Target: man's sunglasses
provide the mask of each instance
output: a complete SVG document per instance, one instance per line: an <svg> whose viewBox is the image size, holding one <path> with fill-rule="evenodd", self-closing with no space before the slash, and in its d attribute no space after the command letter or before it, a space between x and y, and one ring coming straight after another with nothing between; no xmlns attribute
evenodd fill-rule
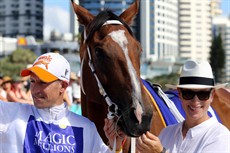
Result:
<svg viewBox="0 0 230 153"><path fill-rule="evenodd" d="M197 92L190 90L181 90L182 94L182 97L186 100L192 100L193 99L196 94L197 96L199 99L200 100L205 101L203 100L208 100L210 96L210 94L212 90L211 88L209 91L197 91Z"/></svg>

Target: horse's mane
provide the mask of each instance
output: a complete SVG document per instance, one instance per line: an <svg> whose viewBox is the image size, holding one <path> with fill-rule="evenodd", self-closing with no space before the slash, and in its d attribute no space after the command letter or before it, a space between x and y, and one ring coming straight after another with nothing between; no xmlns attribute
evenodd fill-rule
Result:
<svg viewBox="0 0 230 153"><path fill-rule="evenodd" d="M127 29L132 36L134 36L132 31L128 24L127 24L120 18L112 12L109 10L104 10L106 11L101 11L93 20L88 26L87 28L89 31L88 35L86 39L86 43L91 39L93 35L106 21L111 20L117 20L121 22Z"/></svg>

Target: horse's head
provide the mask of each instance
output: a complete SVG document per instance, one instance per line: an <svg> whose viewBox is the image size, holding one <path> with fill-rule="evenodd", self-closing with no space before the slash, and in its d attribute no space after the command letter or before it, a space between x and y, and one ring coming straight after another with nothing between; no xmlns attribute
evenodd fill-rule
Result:
<svg viewBox="0 0 230 153"><path fill-rule="evenodd" d="M152 108L149 95L145 91L140 76L140 58L142 50L139 42L135 39L129 26L138 12L139 0L135 2L119 16L116 15L109 11L104 11L95 16L82 7L73 3L73 7L80 23L86 28L82 36L80 49L80 53L82 64L82 84L83 90L89 99L93 99L105 103L105 98L107 103L118 118L118 123L127 135L132 136L138 136L150 129L152 114ZM91 91L96 86L97 90ZM96 96L93 92L98 93ZM100 95L98 90L100 90Z"/></svg>

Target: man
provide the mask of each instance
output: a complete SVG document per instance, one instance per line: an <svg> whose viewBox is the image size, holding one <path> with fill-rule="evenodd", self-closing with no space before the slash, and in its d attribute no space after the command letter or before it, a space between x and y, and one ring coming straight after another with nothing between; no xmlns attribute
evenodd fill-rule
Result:
<svg viewBox="0 0 230 153"><path fill-rule="evenodd" d="M151 152L156 153L165 152L182 153L186 152L193 153L203 152L222 153L230 153L230 133L228 129L220 123L219 123L215 117L209 117L208 113L208 109L210 105L213 100L215 92L215 88L219 88L225 85L215 85L211 67L209 63L205 62L200 63L190 60L184 63L178 86L169 85L171 88L175 88L178 90L180 99L181 99L183 108L186 114L185 121L171 126L169 126L162 130L159 136L159 138L148 132L140 137L137 141L137 150L140 152Z"/></svg>
<svg viewBox="0 0 230 153"><path fill-rule="evenodd" d="M63 101L63 96L69 82L70 76L70 66L67 60L59 54L55 53L46 53L37 58L32 67L25 69L21 72L21 76L30 76L30 87L34 105L21 104L17 103L6 103L0 102L0 152L15 152L13 153L22 152L26 153L39 152L45 153L63 152L80 153L84 152L88 153L95 152L112 152L103 142L98 133L94 124L86 118L75 114L69 111L66 105ZM116 140L117 149L121 148L122 139L112 135L112 131L113 126L110 121L106 121L105 129L109 138L110 146L113 146L113 141Z"/></svg>

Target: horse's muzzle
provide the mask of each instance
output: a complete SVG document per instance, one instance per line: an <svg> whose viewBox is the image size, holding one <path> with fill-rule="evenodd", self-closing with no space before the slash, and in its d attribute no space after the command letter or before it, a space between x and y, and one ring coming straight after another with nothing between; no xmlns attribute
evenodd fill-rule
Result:
<svg viewBox="0 0 230 153"><path fill-rule="evenodd" d="M151 113L145 114L142 113L141 119L141 123L137 118L135 112L136 110L134 109L130 109L132 110L125 112L127 113L123 113L121 119L118 123L121 128L125 133L127 135L131 137L138 137L150 130L152 115Z"/></svg>

